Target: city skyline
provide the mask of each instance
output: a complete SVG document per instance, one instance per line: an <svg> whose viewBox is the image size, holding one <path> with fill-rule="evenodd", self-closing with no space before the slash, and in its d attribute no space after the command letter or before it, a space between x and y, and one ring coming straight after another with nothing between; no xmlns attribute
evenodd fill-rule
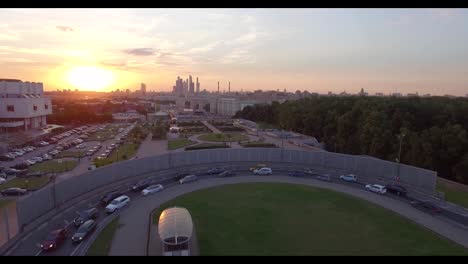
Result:
<svg viewBox="0 0 468 264"><path fill-rule="evenodd" d="M177 76L196 76L203 80L202 89L217 91L217 84L220 80L220 90L229 90L228 83L232 82L231 91L275 90L304 91L322 93L357 93L363 88L370 93L410 93L466 96L468 77L466 71L468 60L468 13L465 9L213 9L4 9L0 13L0 49L3 78L20 79L44 83L44 90L71 89L109 91L119 89L138 90L140 83L145 83L149 91L171 91ZM197 90L195 80L189 90Z"/></svg>

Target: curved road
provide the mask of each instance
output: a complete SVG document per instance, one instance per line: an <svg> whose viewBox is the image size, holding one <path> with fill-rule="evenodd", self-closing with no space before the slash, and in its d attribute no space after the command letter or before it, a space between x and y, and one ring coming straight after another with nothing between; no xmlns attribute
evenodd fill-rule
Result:
<svg viewBox="0 0 468 264"><path fill-rule="evenodd" d="M147 232L149 228L149 215L153 209L158 207L164 203L186 193L202 189L221 185L251 182L279 182L306 185L328 189L348 194L363 199L381 206L397 213L435 232L468 248L468 230L443 220L436 216L432 216L428 214L411 207L409 203L383 195L375 194L360 188L356 188L341 184L323 182L308 178L299 178L293 177L272 175L274 176L239 176L227 178L207 178L188 184L173 186L159 193L133 201L129 207L121 211L119 223L121 227L116 231L109 255L146 255Z"/></svg>

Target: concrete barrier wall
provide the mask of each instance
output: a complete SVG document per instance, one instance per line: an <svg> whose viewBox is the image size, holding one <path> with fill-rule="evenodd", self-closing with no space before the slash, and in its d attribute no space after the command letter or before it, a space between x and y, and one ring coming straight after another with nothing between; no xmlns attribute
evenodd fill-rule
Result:
<svg viewBox="0 0 468 264"><path fill-rule="evenodd" d="M55 207L53 198L55 193L55 203L60 204L98 188L108 185L117 181L172 168L177 169L194 165L218 163L246 162L271 163L279 162L304 165L312 168L316 167L332 169L344 173L353 173L370 182L377 179L382 179L390 181L395 178L398 168L398 164L373 158L333 153L329 152L287 150L266 148L256 148L252 149L220 149L180 152L125 161L99 168L57 183L55 185L55 192L52 184L27 196L22 199L18 200L18 220L20 225L27 224ZM400 165L400 175L401 183L405 185L431 195L435 192L436 172L405 165Z"/></svg>

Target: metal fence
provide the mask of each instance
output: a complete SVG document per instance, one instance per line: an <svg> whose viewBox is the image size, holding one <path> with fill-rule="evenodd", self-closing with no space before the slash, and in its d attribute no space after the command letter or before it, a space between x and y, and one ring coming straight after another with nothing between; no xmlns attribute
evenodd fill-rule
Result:
<svg viewBox="0 0 468 264"><path fill-rule="evenodd" d="M338 173L352 173L370 182L384 181L391 182L395 177L400 165L400 183L409 188L430 195L434 195L436 182L436 172L410 166L398 164L370 157L356 156L326 152L291 150L264 148L256 148L254 149L218 149L183 152L178 152L132 160L124 161L93 170L46 187L18 200L16 204L16 217L6 217L16 220L15 226L24 226L62 205L87 193L122 180L137 177L142 175L170 169L190 168L192 166L208 165L216 163L229 165L243 162L275 164L291 164L291 166L317 168L334 171Z"/></svg>

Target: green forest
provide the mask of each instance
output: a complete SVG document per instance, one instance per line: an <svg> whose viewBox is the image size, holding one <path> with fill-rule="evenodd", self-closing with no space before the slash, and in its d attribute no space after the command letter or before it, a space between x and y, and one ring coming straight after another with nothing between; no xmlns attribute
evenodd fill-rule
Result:
<svg viewBox="0 0 468 264"><path fill-rule="evenodd" d="M236 113L235 118L241 118L268 123L285 129L316 137L320 141L325 143L328 151L350 154L368 155L391 161L397 161L400 143L399 135L403 135L401 142L401 163L438 171L438 176L466 184L468 183L468 141L467 137L468 123L468 99L464 98L432 97L366 97L362 96L340 97L312 96L298 100L249 106Z"/></svg>

